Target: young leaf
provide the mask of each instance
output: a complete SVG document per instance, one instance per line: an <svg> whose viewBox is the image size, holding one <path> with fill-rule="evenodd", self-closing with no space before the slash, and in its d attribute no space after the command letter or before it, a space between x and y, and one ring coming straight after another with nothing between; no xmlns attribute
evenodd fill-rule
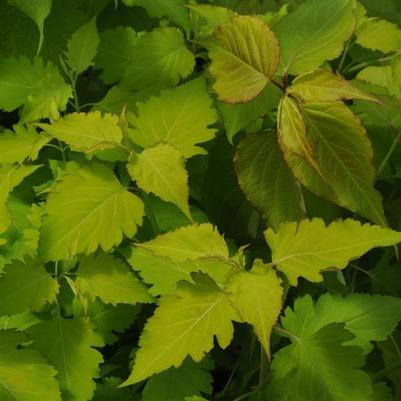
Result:
<svg viewBox="0 0 401 401"><path fill-rule="evenodd" d="M136 182L139 187L148 193L152 192L163 200L168 202L172 202L191 220L191 215L188 203L189 190L188 183L188 175L185 166L185 161L179 150L168 144L161 143L153 147L145 149L142 153L133 156L134 160L128 163L127 168L130 175Z"/></svg>
<svg viewBox="0 0 401 401"><path fill-rule="evenodd" d="M39 253L44 260L60 260L70 258L80 253L89 254L95 251L99 246L106 252L122 241L124 234L130 237L136 233L137 226L141 224L144 211L144 205L138 197L128 191L116 178L112 170L101 164L94 164L90 166L84 166L78 171L65 176L49 196L45 210L46 214L42 226L39 247Z"/></svg>
<svg viewBox="0 0 401 401"><path fill-rule="evenodd" d="M321 271L331 268L342 269L346 267L350 260L358 258L371 249L376 247L393 245L401 242L401 233L385 228L368 224L362 224L358 221L350 219L332 222L327 227L322 219L315 218L311 220L304 220L299 223L291 222L282 224L276 233L270 228L265 231L266 240L272 252L272 261L275 266L286 275L291 285L296 285L299 277L301 276L312 282L318 282L322 280Z"/></svg>
<svg viewBox="0 0 401 401"><path fill-rule="evenodd" d="M57 373L55 369L47 363L45 359L35 350L19 346L28 339L21 333L10 331L0 331L0 399L6 401L61 401L61 395L59 390L58 383L55 377Z"/></svg>
<svg viewBox="0 0 401 401"><path fill-rule="evenodd" d="M116 147L119 145L122 139L122 132L119 123L119 118L115 115L107 113L103 115L98 111L94 111L87 113L71 113L51 124L46 124L42 123L36 125L54 137L66 143L70 146L71 150L85 152L101 149L106 149Z"/></svg>
<svg viewBox="0 0 401 401"><path fill-rule="evenodd" d="M210 279L202 278L195 286L184 282L173 296L168 295L161 298L159 306L146 325L140 339L140 348L137 352L132 373L124 384L129 385L143 380L155 373L159 373L173 366L179 367L187 356L198 362L213 348L213 340L216 335L219 345L223 348L228 347L233 335L233 329L232 320L239 320L239 316L228 300L226 294L216 287Z"/></svg>
<svg viewBox="0 0 401 401"><path fill-rule="evenodd" d="M324 102L357 99L379 102L375 97L358 89L339 75L323 69L319 69L302 75L296 78L289 89L289 93L298 97L307 102L310 101L320 101Z"/></svg>
<svg viewBox="0 0 401 401"><path fill-rule="evenodd" d="M282 305L283 288L281 286L281 282L276 273L271 267L264 265L261 260L256 260L251 270L242 272L233 276L227 285L227 289L230 293L230 298L233 306L237 310L243 321L252 325L256 334L266 353L270 356L270 338L272 329L278 318Z"/></svg>
<svg viewBox="0 0 401 401"><path fill-rule="evenodd" d="M94 18L78 29L71 37L67 44L67 49L66 55L69 66L77 73L81 73L90 67L96 54L99 43L99 36L97 31L95 18Z"/></svg>
<svg viewBox="0 0 401 401"><path fill-rule="evenodd" d="M253 205L260 210L273 227L278 228L279 224L285 221L293 221L302 219L304 216L301 206L301 191L285 161L277 145L275 136L269 132L260 133L247 135L239 144L235 158L235 166L239 184L242 190Z"/></svg>
<svg viewBox="0 0 401 401"><path fill-rule="evenodd" d="M104 303L108 303L115 305L119 303L134 304L141 302L148 303L153 301L152 297L148 293L144 284L131 272L126 264L110 255L101 253L97 256L89 256L82 259L79 266L75 283L79 291L88 295L93 303L98 296Z"/></svg>
<svg viewBox="0 0 401 401"><path fill-rule="evenodd" d="M138 104L138 114L129 116L129 121L135 128L129 130L129 136L132 141L143 148L151 147L161 142L166 142L174 146L182 153L185 158L189 158L197 154L203 154L207 152L196 144L208 141L214 137L215 130L207 127L217 121L216 111L211 108L213 102L206 91L204 78L198 78L178 87L163 91L160 96L150 98L147 102Z"/></svg>
<svg viewBox="0 0 401 401"><path fill-rule="evenodd" d="M12 58L6 59L0 63L0 107L6 111L12 111L23 105L20 123L37 120L43 118L48 118L57 119L59 116L59 111L64 111L67 103L72 94L71 87L66 84L56 68L50 63L45 64L41 58L35 58L32 64L25 56L18 59Z"/></svg>
<svg viewBox="0 0 401 401"><path fill-rule="evenodd" d="M133 89L143 89L151 86L158 85L166 87L176 85L183 79L190 75L195 65L195 59L193 54L186 46L184 38L182 34L178 29L171 27L164 27L144 34L139 37L136 44L133 48L132 55L133 62L128 65L122 81L123 86Z"/></svg>
<svg viewBox="0 0 401 401"><path fill-rule="evenodd" d="M340 55L344 43L351 35L354 29L353 1L347 0L306 0L295 11L280 19L278 23L274 25L273 29L279 41L281 58L280 72L298 75L316 69L325 61L334 59Z"/></svg>
<svg viewBox="0 0 401 401"><path fill-rule="evenodd" d="M15 262L6 266L0 278L0 315L11 315L24 312L27 309L34 311L38 311L47 303L52 303L57 295L59 286L57 282L45 269L39 262L33 260L29 260L25 263L21 262Z"/></svg>
<svg viewBox="0 0 401 401"><path fill-rule="evenodd" d="M199 364L195 363L188 357L179 368L171 368L157 375L153 376L149 379L144 387L142 401L182 401L186 397L192 395L211 394L212 390L211 381L212 383L212 376L207 370L207 364L203 362Z"/></svg>
<svg viewBox="0 0 401 401"><path fill-rule="evenodd" d="M82 401L91 399L95 388L95 383L92 379L97 377L99 364L103 361L102 354L91 347L99 347L104 344L99 335L94 332L89 322L83 319L64 319L58 316L29 328L28 332L33 342L33 347L41 352L41 353L51 365L55 367L58 373L57 377L59 382L63 398L67 398L72 401Z"/></svg>
<svg viewBox="0 0 401 401"><path fill-rule="evenodd" d="M137 246L149 251L156 256L161 256L166 257L174 261L181 262L187 260L193 260L208 257L214 257L228 259L229 255L227 246L223 238L213 226L205 223L206 224L195 224L190 226L186 226L159 236L152 240L138 244Z"/></svg>
<svg viewBox="0 0 401 401"><path fill-rule="evenodd" d="M215 31L213 40L207 43L211 60L209 70L215 81L213 88L221 101L229 103L244 103L256 97L265 87L277 70L279 62L279 50L277 40L269 28L257 18L249 16L234 16L231 21L221 26Z"/></svg>

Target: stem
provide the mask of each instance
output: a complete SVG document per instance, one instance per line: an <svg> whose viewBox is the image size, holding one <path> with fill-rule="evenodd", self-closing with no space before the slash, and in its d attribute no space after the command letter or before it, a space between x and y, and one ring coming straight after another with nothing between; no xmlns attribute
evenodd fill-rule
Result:
<svg viewBox="0 0 401 401"><path fill-rule="evenodd" d="M351 40L348 40L345 45L339 65L337 70L340 74L341 73L343 68L346 57L350 48L351 48L352 44Z"/></svg>
<svg viewBox="0 0 401 401"><path fill-rule="evenodd" d="M384 158L377 171L377 175L379 175L387 164L393 153L397 145L401 138L401 130L397 135L393 142Z"/></svg>
<svg viewBox="0 0 401 401"><path fill-rule="evenodd" d="M80 107L78 97L76 85L77 84L78 74L74 73L71 79L71 80L73 95L74 107L77 112L81 111L80 110Z"/></svg>
<svg viewBox="0 0 401 401"><path fill-rule="evenodd" d="M286 90L285 86L281 83L273 79L270 81L276 86L282 90L284 93Z"/></svg>
<svg viewBox="0 0 401 401"><path fill-rule="evenodd" d="M282 336L296 340L296 341L301 342L301 339L292 333L287 331L277 325L273 327L273 331L277 332L277 333L282 335Z"/></svg>

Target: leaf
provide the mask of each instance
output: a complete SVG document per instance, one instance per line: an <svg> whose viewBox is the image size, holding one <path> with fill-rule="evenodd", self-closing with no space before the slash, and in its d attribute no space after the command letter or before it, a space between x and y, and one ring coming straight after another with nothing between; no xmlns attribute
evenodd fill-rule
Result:
<svg viewBox="0 0 401 401"><path fill-rule="evenodd" d="M226 294L212 284L208 280L204 279L195 285L183 284L177 291L176 295L162 297L154 315L148 320L140 339L140 348L137 352L132 373L123 385L133 384L145 379L153 374L162 372L172 366L179 367L188 355L197 363L213 348L213 340L216 335L219 345L223 348L228 347L233 335L233 326L231 321L240 319L227 299Z"/></svg>
<svg viewBox="0 0 401 401"><path fill-rule="evenodd" d="M83 319L64 319L60 317L54 317L53 319L42 322L28 329L28 333L33 341L33 347L41 352L48 362L55 367L58 373L57 377L59 382L61 391L64 399L71 401L82 401L91 399L95 388L95 383L92 379L97 377L99 364L103 361L102 354L91 347L99 347L103 345L101 338L93 331L89 322Z"/></svg>
<svg viewBox="0 0 401 401"><path fill-rule="evenodd" d="M185 161L179 150L168 144L161 144L146 149L138 155L134 156L134 160L127 164L128 171L139 187L147 193L151 192L160 197L162 200L173 203L191 220L191 215L188 203L189 190L188 183L188 175L185 168Z"/></svg>
<svg viewBox="0 0 401 401"><path fill-rule="evenodd" d="M318 329L313 324L307 324L315 319L315 311L305 307L305 301L311 297L305 297L295 301L294 311L287 307L285 315L281 320L282 326L288 334L292 342L276 353L271 367L272 371L272 381L270 387L272 401L297 399L297 401L319 401L323 399L333 401L347 401L353 400L370 401L372 390L369 376L360 369L364 364L363 354L358 347L346 345L354 336L344 328L344 324L331 324Z"/></svg>
<svg viewBox="0 0 401 401"><path fill-rule="evenodd" d="M92 164L92 166L84 166L77 172L64 176L63 181L57 184L53 192L49 195L45 210L46 215L43 221L39 245L39 253L44 260L60 260L70 258L80 253L89 254L95 251L99 246L106 252L122 241L124 234L130 237L136 233L137 226L141 224L144 211L144 206L141 200L122 186L110 169L103 164Z"/></svg>
<svg viewBox="0 0 401 401"><path fill-rule="evenodd" d="M101 253L96 256L88 256L82 259L79 266L75 283L80 292L87 294L93 303L98 296L104 303L108 303L115 305L119 303L134 304L141 302L149 303L153 300L149 295L144 284L131 272L126 264L110 255Z"/></svg>
<svg viewBox="0 0 401 401"><path fill-rule="evenodd" d="M7 266L0 277L0 315L11 315L24 312L27 309L34 311L39 311L47 303L53 303L57 295L59 286L57 282L45 269L38 261L28 260L25 264L21 262L15 262Z"/></svg>
<svg viewBox="0 0 401 401"><path fill-rule="evenodd" d="M360 121L343 103L335 102L321 102L302 105L301 111L307 127L307 140L313 145L315 157L325 181L316 171L311 168L299 156L285 152L285 157L294 174L309 190L322 197L359 214L377 224L386 225L383 209L381 195L373 187L375 172L371 163L373 157L371 144L365 130Z"/></svg>
<svg viewBox="0 0 401 401"><path fill-rule="evenodd" d="M157 375L151 377L147 382L143 391L143 396L141 401L182 401L186 396L205 394L211 394L212 390L212 376L207 370L207 364L203 362L199 364L194 363L191 359L187 358L179 368L171 368Z"/></svg>
<svg viewBox="0 0 401 401"><path fill-rule="evenodd" d="M195 65L195 58L191 51L186 47L185 40L182 34L178 29L171 27L166 27L157 29L151 32L145 33L139 37L136 44L132 50L132 58L135 62L130 63L125 71L124 77L122 81L122 85L131 89L142 89L159 84L165 87L177 85L182 80L189 76L193 70Z"/></svg>
<svg viewBox="0 0 401 401"><path fill-rule="evenodd" d="M118 401L136 401L140 398L133 398L132 391L130 388L120 388L119 386L122 381L119 377L109 377L104 378L102 383L98 383L96 387L95 393L92 401L111 401L109 400Z"/></svg>
<svg viewBox="0 0 401 401"><path fill-rule="evenodd" d="M72 35L67 44L67 50L66 55L69 66L77 73L81 73L90 67L96 54L99 43L99 36L97 31L95 17L81 27Z"/></svg>
<svg viewBox="0 0 401 401"><path fill-rule="evenodd" d="M33 1L29 0L8 0L8 2L16 7L21 11L32 19L35 23L39 31L39 42L37 52L38 55L41 49L44 38L44 22L49 15L52 7L52 0L37 0Z"/></svg>
<svg viewBox="0 0 401 401"><path fill-rule="evenodd" d="M308 0L303 3L293 12L283 17L274 25L273 29L279 41L281 58L280 71L286 74L298 75L315 69L322 65L325 61L332 60L338 57L342 51L344 42L350 37L354 29L353 1L347 0Z"/></svg>
<svg viewBox="0 0 401 401"><path fill-rule="evenodd" d="M283 289L281 286L281 281L272 268L264 264L260 259L256 259L250 271L244 271L233 276L226 289L231 292L230 297L232 304L241 317L241 320L252 325L258 339L262 345L267 355L271 356L270 349L270 338L272 329L278 318L282 304Z"/></svg>
<svg viewBox="0 0 401 401"><path fill-rule="evenodd" d="M46 124L42 123L36 125L54 137L68 144L72 151L89 152L98 149L107 149L116 147L121 143L122 137L122 132L119 123L119 118L115 115L107 113L103 115L98 111L86 113L71 113L59 119L52 124Z"/></svg>
<svg viewBox="0 0 401 401"><path fill-rule="evenodd" d="M149 251L156 256L161 256L169 258L173 261L181 262L187 260L193 260L206 257L214 257L228 259L228 248L223 238L211 224L206 223L202 224L197 224L186 226L159 236L152 240L135 245Z"/></svg>
<svg viewBox="0 0 401 401"><path fill-rule="evenodd" d="M401 49L401 29L395 24L391 23L388 21L377 18L369 18L362 23L359 27L356 34L356 43L366 48L373 50L378 50L384 53L388 53L399 50Z"/></svg>
<svg viewBox="0 0 401 401"><path fill-rule="evenodd" d="M130 139L136 144L144 148L151 147L161 142L165 142L174 146L182 153L185 158L189 158L197 154L206 154L205 149L195 145L208 141L214 137L215 130L207 127L215 123L217 118L216 112L211 108L212 100L206 91L204 78L198 78L178 87L163 91L159 97L151 97L146 103L139 103L137 116L132 115L128 117L130 124L135 127L128 131Z"/></svg>
<svg viewBox="0 0 401 401"><path fill-rule="evenodd" d="M0 398L5 401L61 401L60 393L57 381L54 376L57 374L56 370L46 362L44 358L35 350L19 346L27 340L23 334L12 331L0 331Z"/></svg>
<svg viewBox="0 0 401 401"><path fill-rule="evenodd" d="M10 130L6 130L0 133L0 164L11 164L16 163L21 164L24 160L28 159L33 161L37 159L39 151L51 140L50 136L45 134L39 135L33 127L29 126L26 128L20 125L13 126L14 132Z"/></svg>
<svg viewBox="0 0 401 401"><path fill-rule="evenodd" d="M247 135L239 144L235 158L235 166L239 184L241 188L251 203L259 210L272 226L277 228L281 222L299 220L304 216L301 206L301 191L285 161L277 145L275 136L271 133L267 132Z"/></svg>
<svg viewBox="0 0 401 401"><path fill-rule="evenodd" d="M326 226L322 219L316 218L310 220L304 220L299 223L291 222L282 224L276 233L270 228L265 231L265 238L272 252L272 263L286 275L291 285L296 285L299 277L301 276L312 282L322 281L321 272L329 268L342 269L346 267L350 260L358 258L373 248L394 245L401 241L401 233L383 227L367 224L362 224L358 221L350 219L335 221Z"/></svg>
<svg viewBox="0 0 401 401"><path fill-rule="evenodd" d="M203 257L193 260L187 260L180 262L172 260L167 257L155 256L149 251L139 247L131 248L131 252L128 258L128 262L139 274L145 282L153 285L148 291L153 295L162 295L174 293L179 282L184 280L193 284L191 273L196 272L202 272L207 274L219 285L223 288L229 272L237 267L234 262L226 261L218 258L208 257Z"/></svg>
<svg viewBox="0 0 401 401"><path fill-rule="evenodd" d="M65 111L68 99L72 96L71 87L66 84L56 68L50 63L45 64L43 60L39 58L35 58L32 64L25 56L18 59L11 58L3 60L0 64L0 108L8 112L23 106L20 123L46 118L58 119L60 111Z"/></svg>
<svg viewBox="0 0 401 401"><path fill-rule="evenodd" d="M211 64L208 70L215 79L213 87L220 101L231 103L243 103L251 100L261 93L277 70L279 62L279 50L277 40L269 28L257 18L249 16L234 16L230 22L222 25L215 31L213 40L207 43Z"/></svg>
<svg viewBox="0 0 401 401"><path fill-rule="evenodd" d="M324 69L320 69L302 75L296 78L289 89L289 93L293 95L298 96L304 101L320 101L325 102L356 99L371 101L378 103L381 103L373 96L360 90L347 81L341 76Z"/></svg>
<svg viewBox="0 0 401 401"><path fill-rule="evenodd" d="M122 79L128 66L133 62L133 55L137 39L136 32L130 27L119 26L115 29L110 29L105 31L100 34L100 42L98 51L95 57L95 67L102 70L101 76L103 81L108 84L114 83Z"/></svg>

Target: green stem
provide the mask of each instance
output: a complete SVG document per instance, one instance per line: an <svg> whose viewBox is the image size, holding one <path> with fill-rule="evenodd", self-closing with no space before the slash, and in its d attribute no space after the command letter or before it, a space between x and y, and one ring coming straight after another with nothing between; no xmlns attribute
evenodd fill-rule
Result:
<svg viewBox="0 0 401 401"><path fill-rule="evenodd" d="M352 44L351 40L348 40L345 45L339 65L337 70L338 70L339 73L341 73L349 50L351 48Z"/></svg>
<svg viewBox="0 0 401 401"><path fill-rule="evenodd" d="M401 138L401 130L397 135L395 139L393 140L392 144L389 149L384 158L377 171L377 175L381 175L380 174L383 170L387 164L393 153L397 145Z"/></svg>

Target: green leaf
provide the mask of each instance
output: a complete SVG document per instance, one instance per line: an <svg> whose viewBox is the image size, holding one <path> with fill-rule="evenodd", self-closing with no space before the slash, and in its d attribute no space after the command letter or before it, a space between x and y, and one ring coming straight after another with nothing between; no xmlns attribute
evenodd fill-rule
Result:
<svg viewBox="0 0 401 401"><path fill-rule="evenodd" d="M159 144L153 147L148 148L138 155L134 155L134 160L127 164L128 171L139 187L147 193L151 192L160 197L162 200L173 203L191 220L191 215L188 203L189 190L188 183L188 175L185 168L185 161L179 150L168 144Z"/></svg>
<svg viewBox="0 0 401 401"><path fill-rule="evenodd" d="M35 129L30 126L26 127L19 125L13 126L14 132L10 130L6 130L0 133L0 164L11 164L16 163L21 164L24 160L28 159L33 161L37 159L39 151L51 140L50 136L46 134L38 135Z"/></svg>
<svg viewBox="0 0 401 401"><path fill-rule="evenodd" d="M280 400L315 401L327 400L334 401L349 401L354 400L367 401L371 400L372 389L369 376L360 369L364 364L363 354L358 347L346 345L346 343L354 337L343 325L334 323L319 329L314 326L312 321L315 317L316 312L308 307L307 301L311 301L310 296L296 300L293 312L289 307L281 321L283 327L291 340L291 344L286 346L276 353L271 367L272 371L272 381L270 387L272 401Z"/></svg>
<svg viewBox="0 0 401 401"><path fill-rule="evenodd" d="M324 102L357 99L366 100L380 103L375 97L358 89L339 75L323 69L319 69L302 75L296 78L289 89L289 93L298 97L307 102L310 101L320 101Z"/></svg>
<svg viewBox="0 0 401 401"><path fill-rule="evenodd" d="M98 377L98 368L103 359L99 351L91 347L99 347L103 345L101 338L93 331L89 322L83 319L64 319L60 317L54 317L53 319L42 322L28 329L28 333L33 341L33 347L40 351L49 363L55 367L58 373L57 377L59 382L61 391L64 399L71 401L82 401L91 399L95 388L94 378Z"/></svg>
<svg viewBox="0 0 401 401"><path fill-rule="evenodd" d="M67 50L66 55L69 66L77 73L81 73L90 67L96 54L99 43L99 36L97 31L95 17L81 27L72 35L67 44Z"/></svg>
<svg viewBox="0 0 401 401"><path fill-rule="evenodd" d="M154 295L163 295L173 293L176 289L178 283L184 280L193 283L191 273L196 272L202 272L208 274L218 285L223 286L230 271L238 267L234 262L226 261L218 258L208 257L204 257L193 260L187 260L180 262L172 260L167 257L155 256L149 251L136 247L131 250L128 261L134 270L138 271L143 280L147 283L153 285L148 291Z"/></svg>
<svg viewBox="0 0 401 401"><path fill-rule="evenodd" d="M342 102L321 102L301 104L301 110L307 129L307 138L313 149L321 174L319 174L313 169L301 158L293 153L285 152L285 157L294 174L309 190L322 197L359 214L377 224L386 225L380 193L375 190L373 186L375 173L372 163L373 154L371 144L365 130L360 121Z"/></svg>
<svg viewBox="0 0 401 401"><path fill-rule="evenodd" d="M115 305L119 303L134 304L141 302L147 303L153 300L149 295L144 284L131 272L126 264L110 255L102 253L96 256L89 256L82 259L79 266L75 283L80 292L85 293L93 303L98 296L104 303L108 303Z"/></svg>
<svg viewBox="0 0 401 401"><path fill-rule="evenodd" d="M178 29L170 27L156 29L151 32L145 33L139 37L136 44L132 50L132 62L127 65L122 83L126 87L137 90L156 85L160 85L165 87L177 85L183 79L189 76L193 70L195 65L195 59L193 54L186 46L185 40L182 34Z"/></svg>
<svg viewBox="0 0 401 401"><path fill-rule="evenodd" d="M110 29L105 31L100 34L100 44L95 59L95 67L100 68L102 72L101 76L103 81L109 85L122 79L128 66L133 62L133 55L137 38L135 31L130 27L125 27L121 26L114 29Z"/></svg>
<svg viewBox="0 0 401 401"><path fill-rule="evenodd" d="M132 384L143 380L155 373L159 373L172 366L179 367L187 356L191 356L194 361L199 362L213 347L213 341L215 335L221 348L226 348L231 341L233 334L232 320L239 320L238 315L229 302L225 293L208 280L203 279L195 285L184 283L180 286L175 295L167 295L161 298L159 305L154 314L148 321L140 338L140 348L136 354L133 371L124 385Z"/></svg>
<svg viewBox="0 0 401 401"><path fill-rule="evenodd" d="M143 148L151 147L161 142L165 142L174 146L182 153L185 158L189 158L195 155L207 153L204 149L196 145L214 138L215 130L207 127L215 123L217 118L215 110L211 108L212 100L206 91L204 78L198 78L178 87L163 91L159 97L151 97L146 103L139 103L137 116L129 115L128 119L133 128L128 131L129 136L132 141Z"/></svg>
<svg viewBox="0 0 401 401"><path fill-rule="evenodd" d="M301 191L285 161L277 145L275 136L269 132L260 133L247 135L239 144L235 158L235 166L239 184L241 188L249 200L264 216L268 220L272 226L277 228L281 222L300 220L304 215L301 206Z"/></svg>
<svg viewBox="0 0 401 401"><path fill-rule="evenodd" d="M15 262L10 265L7 265L0 277L0 315L11 315L24 312L27 308L33 311L38 311L47 303L53 303L58 292L59 286L57 282L45 269L39 262L32 260L28 260L25 264L21 262Z"/></svg>
<svg viewBox="0 0 401 401"><path fill-rule="evenodd" d="M0 399L3 401L61 401L61 397L57 381L54 377L57 373L55 369L47 363L43 357L37 351L19 346L27 340L23 334L12 331L0 331Z"/></svg>
<svg viewBox="0 0 401 401"><path fill-rule="evenodd" d="M282 224L276 233L270 227L265 233L266 240L272 252L272 263L281 271L285 273L291 285L296 285L299 277L301 276L312 282L322 281L321 272L330 268L341 269L345 268L350 260L358 258L373 248L381 246L390 246L401 242L401 233L385 228L368 224L362 224L358 221L350 219L335 221L326 226L322 219L315 218L311 220L304 220L299 223L291 222Z"/></svg>
<svg viewBox="0 0 401 401"><path fill-rule="evenodd" d="M120 144L122 139L122 132L119 123L119 118L115 115L107 113L103 115L98 111L86 113L71 113L59 119L52 124L46 124L42 123L36 125L54 137L68 144L71 150L85 152L89 152L94 150L114 148Z"/></svg>
<svg viewBox="0 0 401 401"><path fill-rule="evenodd" d="M194 363L191 359L187 358L179 368L171 368L157 375L151 377L147 382L143 391L142 401L182 401L186 396L205 394L211 394L212 390L212 376L207 370L207 364L203 362L199 364Z"/></svg>
<svg viewBox="0 0 401 401"><path fill-rule="evenodd" d="M213 88L221 101L229 103L243 103L251 100L261 93L277 70L279 62L279 50L277 40L269 28L257 18L249 16L234 16L231 21L219 27L214 33L213 39L207 43L211 63L209 70L215 81Z"/></svg>
<svg viewBox="0 0 401 401"><path fill-rule="evenodd" d="M40 52L44 38L44 22L49 15L51 10L52 4L52 0L37 0L33 1L29 0L8 0L8 3L16 7L32 19L35 23L39 31L39 45L38 43L37 55Z"/></svg>
<svg viewBox="0 0 401 401"><path fill-rule="evenodd" d="M354 29L353 1L347 0L306 0L295 11L280 19L278 23L274 25L273 29L278 39L280 46L281 60L280 71L294 75L298 75L313 70L322 65L325 61L337 58L342 51L344 42L350 37Z"/></svg>
<svg viewBox="0 0 401 401"><path fill-rule="evenodd" d="M137 226L141 224L144 211L144 205L138 197L128 191L116 178L112 170L101 164L94 164L90 166L84 166L78 171L65 176L61 182L57 184L53 192L49 195L45 210L46 214L42 226L39 247L40 256L45 260L60 260L70 258L80 253L89 254L95 251L99 246L106 252L123 240L123 234L131 237L137 232Z"/></svg>
<svg viewBox="0 0 401 401"><path fill-rule="evenodd" d="M152 240L135 245L149 251L156 256L161 256L169 258L174 261L181 262L187 260L193 260L208 257L214 257L228 259L228 248L223 238L211 224L206 223L202 224L196 224L189 226L182 227L176 230L161 235Z"/></svg>
<svg viewBox="0 0 401 401"><path fill-rule="evenodd" d="M270 358L270 338L272 329L278 318L282 305L283 289L281 285L281 281L274 270L270 267L266 265L258 258L250 271L245 271L235 275L231 278L226 289L231 292L230 297L233 306L237 310L243 321L252 325L258 339L262 345L266 353Z"/></svg>
<svg viewBox="0 0 401 401"><path fill-rule="evenodd" d="M122 379L118 377L109 377L104 378L102 383L98 383L96 387L95 393L92 401L135 401L139 400L139 397L133 398L132 389L128 388L118 388L122 381Z"/></svg>
<svg viewBox="0 0 401 401"><path fill-rule="evenodd" d="M6 111L12 111L23 105L20 123L46 118L58 119L60 111L65 111L68 99L72 96L71 87L66 84L56 68L50 63L45 64L42 59L36 57L32 63L26 57L22 57L18 59L10 58L5 60L0 63L0 107Z"/></svg>

